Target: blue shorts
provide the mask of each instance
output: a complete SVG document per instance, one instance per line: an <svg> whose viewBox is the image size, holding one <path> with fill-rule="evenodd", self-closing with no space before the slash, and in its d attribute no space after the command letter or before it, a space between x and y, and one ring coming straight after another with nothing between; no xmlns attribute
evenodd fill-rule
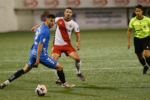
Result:
<svg viewBox="0 0 150 100"><path fill-rule="evenodd" d="M48 56L43 56L45 57L40 57L40 63L44 65L49 68L54 68L56 66L57 62L58 61L56 61L50 57ZM30 56L29 61L28 59L27 65L30 67L37 67L35 68L39 67L34 65L36 61L36 57Z"/></svg>

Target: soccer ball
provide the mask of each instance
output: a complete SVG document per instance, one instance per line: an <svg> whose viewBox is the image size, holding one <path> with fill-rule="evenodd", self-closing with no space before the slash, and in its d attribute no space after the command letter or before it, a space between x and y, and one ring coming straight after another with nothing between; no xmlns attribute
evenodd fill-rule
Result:
<svg viewBox="0 0 150 100"><path fill-rule="evenodd" d="M43 96L47 93L47 89L45 85L41 84L40 84L36 87L35 91L39 96Z"/></svg>

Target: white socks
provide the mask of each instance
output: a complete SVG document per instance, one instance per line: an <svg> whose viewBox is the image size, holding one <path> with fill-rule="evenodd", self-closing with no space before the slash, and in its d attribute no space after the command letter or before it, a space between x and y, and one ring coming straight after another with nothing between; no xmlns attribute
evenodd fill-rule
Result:
<svg viewBox="0 0 150 100"><path fill-rule="evenodd" d="M57 70L55 68L54 71L58 79L59 79L58 75L57 74Z"/></svg>
<svg viewBox="0 0 150 100"><path fill-rule="evenodd" d="M78 62L78 64L76 61L75 65L77 69L76 73L79 74L80 74L81 62L82 61Z"/></svg>
<svg viewBox="0 0 150 100"><path fill-rule="evenodd" d="M81 61L80 62L76 63L78 62L75 62L75 65L77 69L76 74L80 74L80 69L82 64ZM57 76L57 71L58 70L54 69L56 75L59 80L58 74Z"/></svg>

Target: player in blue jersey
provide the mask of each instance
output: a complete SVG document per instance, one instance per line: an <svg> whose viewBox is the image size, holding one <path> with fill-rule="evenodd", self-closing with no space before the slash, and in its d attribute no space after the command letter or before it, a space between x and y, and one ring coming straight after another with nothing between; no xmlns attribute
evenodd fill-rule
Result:
<svg viewBox="0 0 150 100"><path fill-rule="evenodd" d="M0 89L2 89L12 82L14 80L21 76L21 75L26 73L29 72L32 68L37 67L38 67L39 63L40 63L46 66L46 67L56 69L58 72L58 76L60 77L62 84L63 82L62 87L74 87L75 85L70 84L65 81L65 76L63 72L63 66L56 61L50 57L48 55L47 51L48 45L50 38L50 33L49 29L52 28L55 22L55 15L51 14L47 16L46 23L43 24L38 27L35 31L34 42L31 48L30 53L30 57L27 63L24 68L18 71L7 80L1 84L0 85Z"/></svg>

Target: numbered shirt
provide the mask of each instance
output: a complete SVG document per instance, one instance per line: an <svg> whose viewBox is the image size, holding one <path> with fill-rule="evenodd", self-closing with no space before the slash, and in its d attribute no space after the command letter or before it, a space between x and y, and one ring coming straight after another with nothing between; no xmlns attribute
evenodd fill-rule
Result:
<svg viewBox="0 0 150 100"><path fill-rule="evenodd" d="M37 57L37 54L38 44L41 43L43 44L43 47L41 52L41 56L45 56L48 55L47 51L48 45L50 38L50 32L48 27L44 24L43 24L37 28L36 29L34 37L34 42L31 48L30 53L31 56Z"/></svg>
<svg viewBox="0 0 150 100"><path fill-rule="evenodd" d="M55 20L55 21L57 25L55 33L54 42L55 45L67 45L71 44L70 41L71 35L74 30L76 34L80 33L79 27L77 23L76 22L72 20L69 21L65 21L63 17L57 17Z"/></svg>
<svg viewBox="0 0 150 100"><path fill-rule="evenodd" d="M149 18L145 16L143 16L143 19L139 20L135 17L132 18L129 24L129 28L134 28L135 30L134 36L141 39L141 38L145 38L145 37L149 36L150 30L150 18Z"/></svg>

